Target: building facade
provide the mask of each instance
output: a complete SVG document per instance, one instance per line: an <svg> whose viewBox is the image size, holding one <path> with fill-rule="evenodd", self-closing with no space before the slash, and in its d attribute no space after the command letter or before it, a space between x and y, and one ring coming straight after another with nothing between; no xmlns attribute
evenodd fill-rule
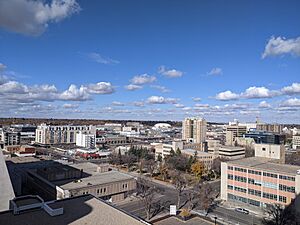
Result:
<svg viewBox="0 0 300 225"><path fill-rule="evenodd" d="M219 149L218 154L220 157L225 158L231 160L233 160L243 158L245 157L245 148L243 147L225 146L221 146Z"/></svg>
<svg viewBox="0 0 300 225"><path fill-rule="evenodd" d="M82 147L86 148L90 148L94 149L96 146L96 135L94 134L88 134L84 132L80 131L77 133L76 134L76 145Z"/></svg>
<svg viewBox="0 0 300 225"><path fill-rule="evenodd" d="M247 127L245 126L241 126L237 124L238 125L228 125L226 128L226 145L231 146L235 145L235 138L238 137L242 137L247 131Z"/></svg>
<svg viewBox="0 0 300 225"><path fill-rule="evenodd" d="M207 124L206 120L202 118L186 118L182 123L182 139L188 142L199 143L205 142L206 138Z"/></svg>
<svg viewBox="0 0 300 225"><path fill-rule="evenodd" d="M260 207L265 207L269 204L275 204L288 205L300 192L300 167L291 165L274 163L270 159L258 157L252 157L233 161L226 162L222 162L221 167L221 199L238 203L238 204L255 206Z"/></svg>
<svg viewBox="0 0 300 225"><path fill-rule="evenodd" d="M95 134L96 130L94 126L77 126L73 125L61 126L55 126L43 124L39 126L38 126L36 130L36 134L35 141L38 144L46 145L59 144L75 144L76 142L76 133L81 132L79 131L85 132L88 134Z"/></svg>
<svg viewBox="0 0 300 225"><path fill-rule="evenodd" d="M295 149L300 149L300 135L294 135L292 141L292 148Z"/></svg>

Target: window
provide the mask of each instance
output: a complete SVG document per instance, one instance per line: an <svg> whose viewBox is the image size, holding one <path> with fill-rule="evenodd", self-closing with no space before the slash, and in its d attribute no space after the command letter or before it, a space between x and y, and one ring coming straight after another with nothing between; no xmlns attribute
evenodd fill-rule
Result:
<svg viewBox="0 0 300 225"><path fill-rule="evenodd" d="M98 190L97 188L97 194L101 193L100 192L99 188Z"/></svg>
<svg viewBox="0 0 300 225"><path fill-rule="evenodd" d="M252 170L248 170L248 173L257 175L261 175L261 172L260 171Z"/></svg>
<svg viewBox="0 0 300 225"><path fill-rule="evenodd" d="M235 167L235 171L244 172L246 173L248 171L246 169L240 168L239 167Z"/></svg>
<svg viewBox="0 0 300 225"><path fill-rule="evenodd" d="M233 180L233 175L229 174L228 173L228 178L229 180Z"/></svg>
<svg viewBox="0 0 300 225"><path fill-rule="evenodd" d="M267 148L262 148L262 151L265 151L266 149Z"/></svg>
<svg viewBox="0 0 300 225"><path fill-rule="evenodd" d="M263 176L275 178L278 178L277 174L275 174L271 173L263 172Z"/></svg>
<svg viewBox="0 0 300 225"><path fill-rule="evenodd" d="M255 179L248 178L248 183L251 184L259 186L263 185L261 183L261 181L253 180Z"/></svg>
<svg viewBox="0 0 300 225"><path fill-rule="evenodd" d="M284 196L279 196L279 201L285 203L287 202L287 198Z"/></svg>
<svg viewBox="0 0 300 225"><path fill-rule="evenodd" d="M283 175L279 175L279 179L286 180L295 181L295 177L292 177Z"/></svg>
<svg viewBox="0 0 300 225"><path fill-rule="evenodd" d="M278 189L278 188L277 184L271 183L272 182L267 182L263 181L262 184L262 186L267 187L267 188Z"/></svg>
<svg viewBox="0 0 300 225"><path fill-rule="evenodd" d="M234 190L240 192L245 193L248 191L246 189L238 187L234 187Z"/></svg>
<svg viewBox="0 0 300 225"><path fill-rule="evenodd" d="M236 176L234 177L235 181L243 182L246 183L247 182L247 178L245 177L240 176Z"/></svg>
<svg viewBox="0 0 300 225"><path fill-rule="evenodd" d="M295 187L292 187L281 184L279 184L279 190L281 190L287 192L295 193Z"/></svg>
<svg viewBox="0 0 300 225"><path fill-rule="evenodd" d="M229 190L233 190L233 186L232 185L228 185L227 187Z"/></svg>
<svg viewBox="0 0 300 225"><path fill-rule="evenodd" d="M277 195L272 194L263 192L263 198L271 199L272 200L276 200L277 202Z"/></svg>
<svg viewBox="0 0 300 225"><path fill-rule="evenodd" d="M248 194L256 196L260 196L259 197L261 196L261 191L256 190L252 189L248 189Z"/></svg>

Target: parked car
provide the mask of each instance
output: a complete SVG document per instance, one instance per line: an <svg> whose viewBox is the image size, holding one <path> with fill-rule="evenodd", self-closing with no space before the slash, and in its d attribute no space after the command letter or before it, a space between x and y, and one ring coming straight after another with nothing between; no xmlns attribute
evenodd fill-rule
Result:
<svg viewBox="0 0 300 225"><path fill-rule="evenodd" d="M249 211L247 209L241 208L235 208L235 211L246 214L249 214Z"/></svg>

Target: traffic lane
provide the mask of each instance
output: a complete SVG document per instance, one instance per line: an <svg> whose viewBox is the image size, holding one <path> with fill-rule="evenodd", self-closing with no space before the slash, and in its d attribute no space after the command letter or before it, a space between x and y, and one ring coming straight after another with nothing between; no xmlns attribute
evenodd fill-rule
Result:
<svg viewBox="0 0 300 225"><path fill-rule="evenodd" d="M213 213L221 215L222 218L226 220L226 219L241 223L248 225L261 224L261 220L253 215L245 214L221 207L216 207L213 211Z"/></svg>

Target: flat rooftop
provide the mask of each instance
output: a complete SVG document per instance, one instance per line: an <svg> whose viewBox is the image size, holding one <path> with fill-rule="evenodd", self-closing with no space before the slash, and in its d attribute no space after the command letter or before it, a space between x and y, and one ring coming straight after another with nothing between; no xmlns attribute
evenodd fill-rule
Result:
<svg viewBox="0 0 300 225"><path fill-rule="evenodd" d="M53 182L56 185L61 187L62 189L69 190L86 187L89 186L98 185L116 182L129 180L135 178L131 176L117 171L109 171L107 172L99 173L96 175L91 176L79 179L77 179L81 181L77 182L74 182L74 179L69 180L65 180Z"/></svg>
<svg viewBox="0 0 300 225"><path fill-rule="evenodd" d="M197 152L197 156L212 156L213 154L207 152L195 150L196 149L184 149L180 151L184 154L193 155L196 153L194 152Z"/></svg>
<svg viewBox="0 0 300 225"><path fill-rule="evenodd" d="M60 200L58 200L52 203L48 204L51 208L55 209L59 208L63 208L64 214L52 217L42 209L37 209L24 212L18 215L14 215L12 211L6 211L0 213L0 218L1 224L10 225L22 225L26 224L35 225L78 225L124 225L141 225L146 223L141 220L134 217L124 212L119 210L103 201L96 198L90 195L76 197Z"/></svg>
<svg viewBox="0 0 300 225"><path fill-rule="evenodd" d="M268 171L278 173L288 174L295 175L297 174L297 170L300 170L300 166L298 166L286 164L275 163L274 159L270 159L261 157L251 157L249 158L245 158L226 162L229 164L241 166L249 167L254 169Z"/></svg>
<svg viewBox="0 0 300 225"><path fill-rule="evenodd" d="M227 146L223 145L219 147L221 148L219 149L224 149L235 150L246 149L244 147L232 146Z"/></svg>

